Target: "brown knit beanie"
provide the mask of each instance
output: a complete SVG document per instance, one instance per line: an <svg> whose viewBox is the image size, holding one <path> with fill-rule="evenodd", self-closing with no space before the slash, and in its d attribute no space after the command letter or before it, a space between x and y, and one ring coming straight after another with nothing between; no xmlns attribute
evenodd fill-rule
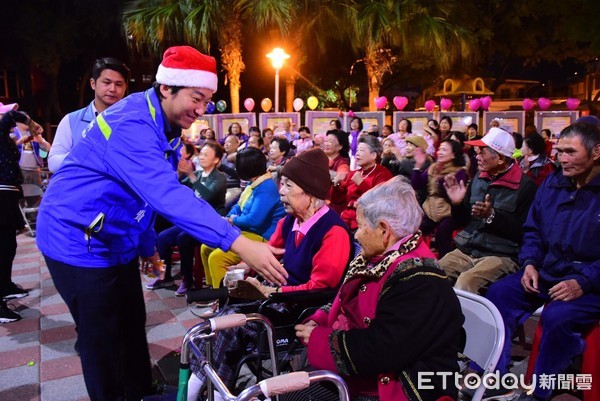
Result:
<svg viewBox="0 0 600 401"><path fill-rule="evenodd" d="M287 177L306 192L320 199L325 200L328 195L330 184L329 160L326 154L320 148L316 148L303 152L297 156L291 158L284 166L280 175Z"/></svg>

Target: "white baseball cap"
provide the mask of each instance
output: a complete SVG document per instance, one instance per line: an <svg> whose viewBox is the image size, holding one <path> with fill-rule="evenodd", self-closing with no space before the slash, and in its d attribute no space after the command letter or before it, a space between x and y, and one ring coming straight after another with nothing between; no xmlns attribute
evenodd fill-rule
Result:
<svg viewBox="0 0 600 401"><path fill-rule="evenodd" d="M515 144L513 136L504 130L493 126L483 138L478 140L466 141L465 144L481 147L489 147L497 152L502 154L508 157L512 157L515 150Z"/></svg>

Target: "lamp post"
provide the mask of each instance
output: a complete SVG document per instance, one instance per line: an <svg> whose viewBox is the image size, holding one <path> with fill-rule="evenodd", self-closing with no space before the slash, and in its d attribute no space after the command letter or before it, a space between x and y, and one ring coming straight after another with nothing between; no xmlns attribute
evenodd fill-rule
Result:
<svg viewBox="0 0 600 401"><path fill-rule="evenodd" d="M270 60L271 58L272 65L275 70L275 104L274 109L275 113L279 112L279 72L283 65L284 60L289 59L290 55L286 54L282 48L274 48L270 53L266 55Z"/></svg>

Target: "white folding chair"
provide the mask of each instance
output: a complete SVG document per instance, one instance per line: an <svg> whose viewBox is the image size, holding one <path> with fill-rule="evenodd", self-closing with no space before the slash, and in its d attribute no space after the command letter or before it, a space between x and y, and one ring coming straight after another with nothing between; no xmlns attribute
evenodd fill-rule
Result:
<svg viewBox="0 0 600 401"><path fill-rule="evenodd" d="M494 371L502 352L505 340L505 331L502 317L495 305L485 298L481 296L455 288L454 290L459 299L465 320L463 327L466 332L466 341L465 348L463 353L470 359L484 369L482 377ZM480 401L486 389L483 383L476 391L472 397L472 401Z"/></svg>
<svg viewBox="0 0 600 401"><path fill-rule="evenodd" d="M37 212L39 208L39 204L44 192L41 187L33 184L22 184L22 189L24 197L24 203L19 205L25 224L30 236L35 237L35 231L32 227L32 225L35 225L35 220L29 218L29 214L30 215Z"/></svg>

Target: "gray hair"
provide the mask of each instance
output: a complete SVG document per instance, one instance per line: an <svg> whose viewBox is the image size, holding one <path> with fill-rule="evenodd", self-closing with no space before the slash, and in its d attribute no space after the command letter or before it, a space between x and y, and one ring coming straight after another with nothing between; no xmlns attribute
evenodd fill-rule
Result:
<svg viewBox="0 0 600 401"><path fill-rule="evenodd" d="M375 137L371 135L366 135L359 137L358 143L365 143L369 148L371 152L377 153L378 156L381 156L382 152L382 145L378 138Z"/></svg>
<svg viewBox="0 0 600 401"><path fill-rule="evenodd" d="M414 190L406 178L401 176L397 176L371 189L361 196L356 203L356 207L361 209L367 223L374 229L380 221L386 221L390 226L395 235L399 238L415 233L419 229L422 219L423 211L416 198Z"/></svg>

